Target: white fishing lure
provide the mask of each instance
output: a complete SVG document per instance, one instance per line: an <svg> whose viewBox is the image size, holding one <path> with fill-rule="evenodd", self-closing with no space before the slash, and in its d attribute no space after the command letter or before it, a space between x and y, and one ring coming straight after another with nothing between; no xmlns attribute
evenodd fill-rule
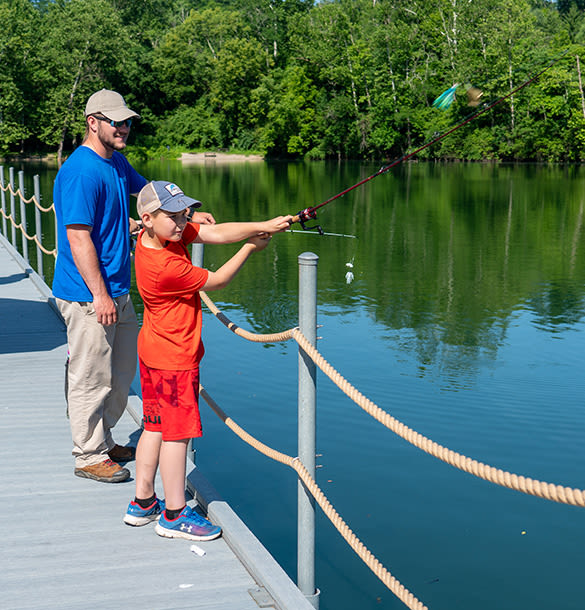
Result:
<svg viewBox="0 0 585 610"><path fill-rule="evenodd" d="M354 275L352 271L348 271L345 275L346 284L350 284L354 279ZM353 257L350 262L346 263L346 267L353 269Z"/></svg>

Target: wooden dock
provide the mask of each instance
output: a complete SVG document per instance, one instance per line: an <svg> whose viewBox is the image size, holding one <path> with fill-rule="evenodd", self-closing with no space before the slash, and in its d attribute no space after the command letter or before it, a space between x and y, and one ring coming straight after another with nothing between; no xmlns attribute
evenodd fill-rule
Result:
<svg viewBox="0 0 585 610"><path fill-rule="evenodd" d="M0 526L0 607L8 609L110 609L124 606L166 610L184 608L203 610L256 610L260 607L284 610L308 610L312 607L266 550L195 467L189 475L189 486L199 504L208 510L209 519L223 527L224 535L215 541L195 543L206 552L202 557L191 551L191 541L165 539L156 535L152 524L135 528L124 525L122 519L128 503L134 496L134 479L119 484L106 484L73 476L74 465L64 394L64 365L66 357L66 333L63 323L50 304L50 294L40 279L0 234L0 480L3 491ZM115 429L116 443L136 445L140 432L137 422L141 406L138 396L129 397L129 408ZM126 466L134 473L133 461Z"/></svg>

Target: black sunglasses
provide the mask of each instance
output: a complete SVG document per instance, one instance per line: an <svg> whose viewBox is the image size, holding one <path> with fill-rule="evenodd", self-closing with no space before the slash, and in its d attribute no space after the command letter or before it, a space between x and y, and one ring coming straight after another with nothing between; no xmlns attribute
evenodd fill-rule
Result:
<svg viewBox="0 0 585 610"><path fill-rule="evenodd" d="M120 121L117 121L111 120L106 117L94 115L91 115L98 120L103 121L109 123L111 127L119 128L120 127L125 126L129 128L130 127L132 123L132 119L128 119Z"/></svg>

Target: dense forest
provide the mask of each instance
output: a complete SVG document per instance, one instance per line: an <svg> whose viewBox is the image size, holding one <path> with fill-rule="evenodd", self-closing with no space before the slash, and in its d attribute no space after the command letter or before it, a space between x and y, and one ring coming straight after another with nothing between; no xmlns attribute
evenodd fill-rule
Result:
<svg viewBox="0 0 585 610"><path fill-rule="evenodd" d="M118 90L142 117L133 127L133 154L173 154L181 150L222 150L253 151L279 158L353 158L386 159L398 157L437 136L503 96L509 97L453 134L421 153L422 158L578 162L585 159L585 103L581 75L585 54L585 0L306 0L0 0L0 155L65 154L81 142L84 132L83 109L89 95L102 87ZM460 83L454 103L444 109L435 108L432 101L455 83ZM469 106L464 87L471 85L483 91L479 106ZM509 93L553 62L549 69L519 92Z"/></svg>

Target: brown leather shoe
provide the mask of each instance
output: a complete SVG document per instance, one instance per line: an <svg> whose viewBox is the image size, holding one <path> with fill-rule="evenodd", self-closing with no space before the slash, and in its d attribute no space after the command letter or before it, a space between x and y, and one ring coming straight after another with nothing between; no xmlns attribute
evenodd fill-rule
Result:
<svg viewBox="0 0 585 610"><path fill-rule="evenodd" d="M130 477L130 470L121 467L108 458L102 462L82 468L75 468L74 473L75 475L83 478L87 478L103 482L110 483L122 482Z"/></svg>
<svg viewBox="0 0 585 610"><path fill-rule="evenodd" d="M110 459L115 462L126 462L131 461L135 459L135 448L130 446L121 446L116 444L108 453Z"/></svg>

